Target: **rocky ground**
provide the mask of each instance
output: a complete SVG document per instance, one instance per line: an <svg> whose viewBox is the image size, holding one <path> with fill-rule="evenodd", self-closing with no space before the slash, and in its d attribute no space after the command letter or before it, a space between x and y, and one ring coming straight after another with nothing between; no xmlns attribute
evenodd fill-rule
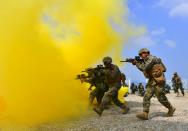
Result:
<svg viewBox="0 0 188 131"><path fill-rule="evenodd" d="M120 109L114 106L112 106L109 110L105 110L102 116L100 117L92 111L90 111L87 117L84 117L77 120L73 120L65 123L59 122L41 125L38 129L46 131L188 131L188 92L185 97L181 96L177 97L174 93L173 93L166 95L176 108L176 111L173 117L167 118L169 117L165 117L165 115L167 111L157 100L157 98L152 98L151 102L152 104L151 105L150 120L144 121L140 120L135 117L135 114L141 111L142 111L142 97L135 95L129 95L126 99L128 102L129 106L131 109L129 113L125 115L122 115Z"/></svg>

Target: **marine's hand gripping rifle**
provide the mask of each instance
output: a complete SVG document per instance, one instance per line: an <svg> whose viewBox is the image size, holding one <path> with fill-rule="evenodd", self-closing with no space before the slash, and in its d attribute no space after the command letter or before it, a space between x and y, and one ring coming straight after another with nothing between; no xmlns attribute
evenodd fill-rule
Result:
<svg viewBox="0 0 188 131"><path fill-rule="evenodd" d="M79 74L78 76L77 74L76 80L81 80L81 83L83 83L85 79L86 80L88 78L90 78L84 74Z"/></svg>
<svg viewBox="0 0 188 131"><path fill-rule="evenodd" d="M81 83L86 82L86 83L90 83L91 85L89 89L90 91L91 89L94 85L93 83L97 77L98 78L101 77L103 74L103 69L104 69L106 68L102 65L98 65L94 68L87 68L83 71L82 72L87 74L81 74L77 75L76 79L81 81Z"/></svg>
<svg viewBox="0 0 188 131"><path fill-rule="evenodd" d="M97 65L97 67L93 68L87 68L83 71L82 72L90 73L96 71L101 70L106 68L102 65Z"/></svg>
<svg viewBox="0 0 188 131"><path fill-rule="evenodd" d="M140 62L140 63L144 62L143 59L142 60L139 56L135 56L134 60L133 58L128 58L123 61L119 61L121 62L125 62L132 63L136 61L136 62Z"/></svg>

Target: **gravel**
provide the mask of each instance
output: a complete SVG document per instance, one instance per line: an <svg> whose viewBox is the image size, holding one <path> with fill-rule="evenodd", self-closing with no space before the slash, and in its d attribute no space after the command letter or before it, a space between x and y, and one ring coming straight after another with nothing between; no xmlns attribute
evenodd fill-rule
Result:
<svg viewBox="0 0 188 131"><path fill-rule="evenodd" d="M40 131L188 131L188 95L187 93L185 97L182 96L178 97L173 93L167 95L168 99L172 103L175 108L176 106L176 111L173 117L165 117L166 112L167 114L167 109L162 106L157 100L157 98L152 98L151 101L151 106L150 119L146 121L144 121L140 120L135 117L136 113L141 112L142 110L142 97L135 95L129 95L126 99L130 108L130 112L129 113L125 115L121 114L121 110L113 105L109 109L104 111L102 116L100 117L92 111L89 111L88 115L80 118L76 120L73 120L65 122L58 122L43 124L36 128Z"/></svg>

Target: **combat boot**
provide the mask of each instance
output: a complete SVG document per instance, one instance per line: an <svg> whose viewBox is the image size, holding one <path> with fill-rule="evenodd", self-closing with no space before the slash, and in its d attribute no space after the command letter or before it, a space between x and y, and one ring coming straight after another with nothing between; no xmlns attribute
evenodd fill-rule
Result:
<svg viewBox="0 0 188 131"><path fill-rule="evenodd" d="M148 120L149 118L149 113L147 112L142 112L144 113L137 114L136 117L142 120Z"/></svg>
<svg viewBox="0 0 188 131"><path fill-rule="evenodd" d="M130 108L128 107L126 107L126 108L122 110L122 114L127 114L129 112Z"/></svg>
<svg viewBox="0 0 188 131"><path fill-rule="evenodd" d="M168 112L167 115L167 117L172 117L176 109L177 108L171 107Z"/></svg>
<svg viewBox="0 0 188 131"><path fill-rule="evenodd" d="M128 107L124 104L122 107L122 114L127 114L130 109L129 107Z"/></svg>
<svg viewBox="0 0 188 131"><path fill-rule="evenodd" d="M93 108L93 109L100 117L102 114L103 110L100 108Z"/></svg>

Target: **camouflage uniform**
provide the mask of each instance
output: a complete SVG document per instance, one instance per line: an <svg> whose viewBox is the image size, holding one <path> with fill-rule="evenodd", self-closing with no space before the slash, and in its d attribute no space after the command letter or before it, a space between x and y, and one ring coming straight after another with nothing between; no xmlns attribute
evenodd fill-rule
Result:
<svg viewBox="0 0 188 131"><path fill-rule="evenodd" d="M150 104L150 100L154 94L155 94L161 104L167 108L170 109L172 106L165 95L165 93L163 91L163 87L165 86L165 82L161 84L158 84L151 74L152 73L150 73L154 65L159 64L163 65L161 61L162 60L154 56L149 55L147 59L144 60L144 63L138 63L136 64L137 68L143 72L148 73L147 75L148 75L149 80L147 84L147 88L146 92L144 96L143 103L143 109L144 107L143 111L145 112L149 112Z"/></svg>
<svg viewBox="0 0 188 131"><path fill-rule="evenodd" d="M144 96L145 90L144 92L144 87L141 82L138 86L139 91L139 95Z"/></svg>
<svg viewBox="0 0 188 131"><path fill-rule="evenodd" d="M170 85L166 84L164 88L164 89L165 94L169 94L167 93L171 94L170 93L171 88Z"/></svg>
<svg viewBox="0 0 188 131"><path fill-rule="evenodd" d="M131 83L131 88L130 86L131 90L131 94L135 94L136 92L137 91L138 91L137 85L133 83Z"/></svg>
<svg viewBox="0 0 188 131"><path fill-rule="evenodd" d="M106 91L108 91L108 86L103 82L99 83L96 83L95 88L95 89L90 92L89 96L89 100L90 106L92 104L95 98L96 98L98 106L99 104L100 106L103 97Z"/></svg>
<svg viewBox="0 0 188 131"><path fill-rule="evenodd" d="M121 84L122 80L122 75L118 67L118 66L111 64L110 67L109 67L104 70L105 78L107 84L109 88L110 89L106 92L105 93L104 98L103 96L102 102L99 108L94 108L94 111L100 115L101 115L106 106L107 105L112 101L113 101L115 105L116 105L122 109L123 109L123 113L127 113L128 109L125 104L121 102L118 98L118 92L121 87L122 83Z"/></svg>
<svg viewBox="0 0 188 131"><path fill-rule="evenodd" d="M181 79L176 72L175 74L174 72L174 77L173 75L172 81L175 93L178 93L179 95L179 91L178 90L180 89L182 94L184 95L184 90L183 85Z"/></svg>
<svg viewBox="0 0 188 131"><path fill-rule="evenodd" d="M90 92L89 97L89 103L91 106L93 102L96 97L97 103L99 105L100 105L105 92L108 91L108 87L106 83L104 82L104 78L102 74L101 73L100 74L101 70L99 70L94 72L88 75L91 76L87 79L83 81L91 84L91 85L90 89L93 86L95 86L95 89Z"/></svg>
<svg viewBox="0 0 188 131"><path fill-rule="evenodd" d="M128 86L125 81L126 81L126 75L123 73L121 73L121 78L122 86L124 87Z"/></svg>

